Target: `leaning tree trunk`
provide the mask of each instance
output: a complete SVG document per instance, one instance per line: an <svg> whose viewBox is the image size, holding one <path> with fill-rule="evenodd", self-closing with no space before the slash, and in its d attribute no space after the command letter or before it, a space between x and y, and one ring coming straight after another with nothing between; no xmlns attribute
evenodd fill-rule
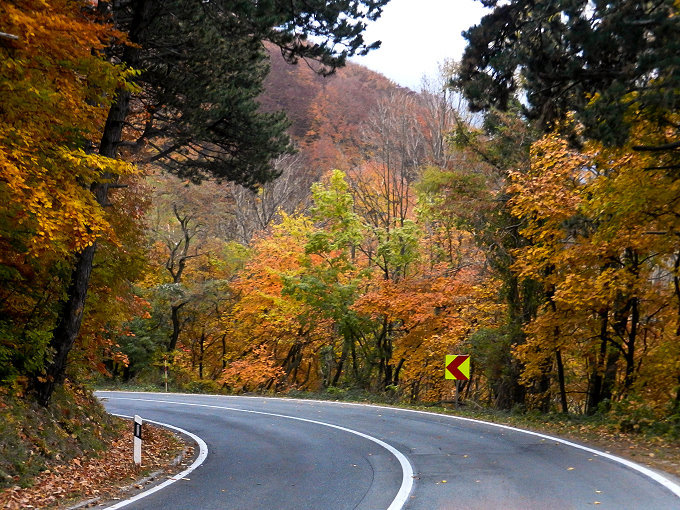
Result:
<svg viewBox="0 0 680 510"><path fill-rule="evenodd" d="M38 400L44 407L48 404L56 385L63 382L68 354L72 348L80 328L93 260L97 245L93 243L77 256L76 264L72 273L71 283L67 292L68 298L64 304L56 326L53 333L49 346L53 353L53 357L43 376L38 379L36 386Z"/></svg>
<svg viewBox="0 0 680 510"><path fill-rule="evenodd" d="M65 300L61 308L56 327L53 331L49 346L53 355L42 376L37 378L35 383L38 400L43 406L47 406L56 386L64 381L68 357L78 335L80 329L96 248L96 241L75 256L75 262ZM118 145L122 139L122 133L124 122L129 110L130 92L121 88L117 93L116 99L111 106L103 132L98 154L111 158L116 158ZM144 0L136 3L129 36L130 40L135 43L140 43L151 16L154 0ZM93 183L90 189L101 207L108 205L108 183ZM139 47L126 46L123 57L128 66L135 67L139 60ZM102 180L107 181L112 176L104 175Z"/></svg>
<svg viewBox="0 0 680 510"><path fill-rule="evenodd" d="M167 352L172 355L173 351L177 348L178 341L181 330L180 312L181 308L187 304L187 300L182 302L171 306L171 320L173 328L172 333L168 341L167 346Z"/></svg>
<svg viewBox="0 0 680 510"><path fill-rule="evenodd" d="M38 400L44 407L48 404L56 385L61 384L64 379L68 356L74 344L80 329L97 244L95 242L77 254L66 299L62 306L56 327L53 331L49 346L53 356L46 368L44 376L38 378L37 389ZM109 112L99 153L108 157L115 157L116 148L115 140L120 140L123 123L128 110L129 96L128 92L121 92ZM108 183L96 183L90 188L100 206L105 206L108 201Z"/></svg>

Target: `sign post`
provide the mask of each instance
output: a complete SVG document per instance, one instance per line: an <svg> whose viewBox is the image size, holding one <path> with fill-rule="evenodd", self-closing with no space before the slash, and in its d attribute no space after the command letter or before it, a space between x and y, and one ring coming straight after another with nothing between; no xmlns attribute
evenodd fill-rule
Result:
<svg viewBox="0 0 680 510"><path fill-rule="evenodd" d="M445 379L451 379L455 380L455 407L458 408L459 400L459 381L464 380L469 380L470 376L470 359L469 355L446 355L445 360Z"/></svg>
<svg viewBox="0 0 680 510"><path fill-rule="evenodd" d="M133 441L134 445L133 458L134 462L137 466L141 466L141 457L142 435L142 418L136 414L134 417L134 436Z"/></svg>
<svg viewBox="0 0 680 510"><path fill-rule="evenodd" d="M167 358L164 357L164 375L165 391L167 394L168 390L168 375Z"/></svg>

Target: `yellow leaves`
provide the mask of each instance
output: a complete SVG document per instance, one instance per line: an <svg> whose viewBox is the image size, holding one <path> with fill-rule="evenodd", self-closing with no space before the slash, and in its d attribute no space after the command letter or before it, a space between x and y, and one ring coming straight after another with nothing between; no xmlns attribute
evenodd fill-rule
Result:
<svg viewBox="0 0 680 510"><path fill-rule="evenodd" d="M118 176L132 175L138 172L135 166L122 160L114 159L102 156L98 154L88 154L81 149L67 149L62 147L56 150L56 156L69 165L76 171L79 179L84 180L86 185L92 182L110 182Z"/></svg>
<svg viewBox="0 0 680 510"><path fill-rule="evenodd" d="M671 276L678 247L676 233L680 227L679 214L680 179L666 169L677 165L677 154L633 151L631 146L610 148L591 142L579 153L553 133L536 142L531 149L532 165L529 173L512 175L512 212L524 222L522 233L529 241L528 245L515 251L515 271L542 284L550 299L526 327L527 342L515 348L515 354L525 365L523 380L530 385L542 376L542 368L553 363L555 350L559 349L564 357L565 371L573 394L585 392L596 362L605 363L598 350L607 341L606 349L619 348L635 357L632 370L641 381L639 390L662 400L666 398L675 383L668 369L659 369L677 325L677 318L670 312L676 299ZM632 115L632 145L659 138L663 128L638 115ZM664 384L648 385L653 364L657 367L653 377ZM639 342L644 342L644 349L638 349Z"/></svg>
<svg viewBox="0 0 680 510"><path fill-rule="evenodd" d="M7 150L0 150L0 162L7 162L0 184L6 187L16 208L22 212L14 218L21 224L33 226L34 232L29 249L29 255L38 256L46 250L64 252L79 251L90 245L99 237L111 232L103 210L89 190L89 184L101 179L102 175L121 174L132 174L135 170L133 166L124 162L85 153L81 150L70 150L64 147L58 147L53 151L46 152L37 158L34 153L15 148L9 158ZM7 139L0 138L0 144ZM10 207L6 203L1 207Z"/></svg>
<svg viewBox="0 0 680 510"><path fill-rule="evenodd" d="M537 222L547 222L552 225L573 215L582 200L580 190L585 180L590 161L588 156L569 149L566 141L554 135L549 135L534 143L531 148L531 170L526 174L515 172L511 174L510 192L515 194L511 201L512 212L518 217L529 217L530 221L525 234L531 237L535 234L533 226Z"/></svg>
<svg viewBox="0 0 680 510"><path fill-rule="evenodd" d="M133 72L111 64L99 56L98 52L113 39L119 39L123 36L105 23L96 23L86 17L80 7L69 0L18 0L0 4L0 19L4 20L3 30L19 35L18 47L10 50L0 49L0 94L3 104L0 114L0 191L11 200L0 205L0 214L11 218L28 236L28 255L37 257L48 251L63 253L81 250L90 245L99 237L111 233L102 208L97 204L89 189L91 184L114 175L130 175L136 171L132 165L88 153L78 148L87 140L96 141L107 115L107 106L117 87L133 76Z"/></svg>

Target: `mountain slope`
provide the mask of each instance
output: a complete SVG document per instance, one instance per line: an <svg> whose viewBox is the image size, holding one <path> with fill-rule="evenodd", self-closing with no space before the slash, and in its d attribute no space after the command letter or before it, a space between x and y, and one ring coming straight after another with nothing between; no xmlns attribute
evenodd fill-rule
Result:
<svg viewBox="0 0 680 510"><path fill-rule="evenodd" d="M345 169L357 163L360 148L361 126L380 99L398 91L406 91L378 73L351 62L331 76L323 77L316 74L310 65L303 61L296 65L291 65L285 62L279 51L272 47L268 47L271 59L271 71L265 83L266 91L259 99L265 111L284 110L291 121L290 134L310 164L310 169L316 173L322 173L336 167Z"/></svg>

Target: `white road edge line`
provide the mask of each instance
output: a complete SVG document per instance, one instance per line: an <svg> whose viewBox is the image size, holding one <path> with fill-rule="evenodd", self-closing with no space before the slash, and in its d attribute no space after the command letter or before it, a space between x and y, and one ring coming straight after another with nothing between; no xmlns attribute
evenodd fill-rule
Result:
<svg viewBox="0 0 680 510"><path fill-rule="evenodd" d="M178 427L171 425L151 420L145 419L146 422L151 423L171 429L187 435L193 439L199 446L199 454L196 460L185 470L173 476L164 482L146 491L140 493L131 498L119 502L111 506L105 508L104 510L112 510L119 509L150 495L184 478L202 464L208 456L208 449L207 445L201 438L194 434ZM119 417L132 419L132 417L113 413L112 414Z"/></svg>
<svg viewBox="0 0 680 510"><path fill-rule="evenodd" d="M284 401L317 402L327 404L370 407L385 410L393 410L397 412L407 412L421 414L486 425L506 430L514 431L553 441L585 451L623 465L640 473L658 483L680 498L680 485L652 470L641 465L620 457L557 437L500 424L469 418L431 412L370 404L293 398L259 397L216 395L200 395L204 397L213 397L237 399L249 398L262 400L275 399ZM174 395L198 396L195 394L178 394ZM126 392L136 394L149 394L142 392ZM168 396L163 393L155 393L159 395ZM97 393L107 393L105 390Z"/></svg>
<svg viewBox="0 0 680 510"><path fill-rule="evenodd" d="M304 402L312 401L322 403L331 403L343 405L369 407L384 410L393 410L399 412L405 412L421 414L491 426L502 429L525 434L556 442L585 451L623 465L640 473L650 478L670 491L676 496L680 498L680 485L658 473L644 466L620 457L554 436L501 424L470 418L418 410L359 403L326 401L322 400L290 399L283 398L279 400L294 400ZM242 398L273 398L271 397L239 397ZM224 396L227 397L240 398L236 396Z"/></svg>
<svg viewBox="0 0 680 510"><path fill-rule="evenodd" d="M280 414L205 404L200 404L162 400L124 397L117 397L105 396L110 400L122 400L150 402L219 409L237 412L270 416L288 419L320 425L350 433L371 441L383 447L396 457L402 467L402 482L398 492L387 510L401 510L407 501L412 489L414 472L412 467L405 455L395 448L382 440L355 430L340 426L320 421ZM147 492L114 506L110 507L106 510L118 509L170 484L166 483ZM184 472L175 476L180 477L185 476ZM197 437L190 434L193 438Z"/></svg>
<svg viewBox="0 0 680 510"><path fill-rule="evenodd" d="M451 419L487 425L511 431L518 432L548 440L557 442L607 459L623 465L640 473L650 478L670 491L680 499L680 485L647 467L617 456L557 437L536 432L517 428L506 425L469 418L436 413L409 409L404 409L380 406L369 404L346 403L352 405L363 405L381 409L393 409L405 412L417 413L449 418Z"/></svg>

